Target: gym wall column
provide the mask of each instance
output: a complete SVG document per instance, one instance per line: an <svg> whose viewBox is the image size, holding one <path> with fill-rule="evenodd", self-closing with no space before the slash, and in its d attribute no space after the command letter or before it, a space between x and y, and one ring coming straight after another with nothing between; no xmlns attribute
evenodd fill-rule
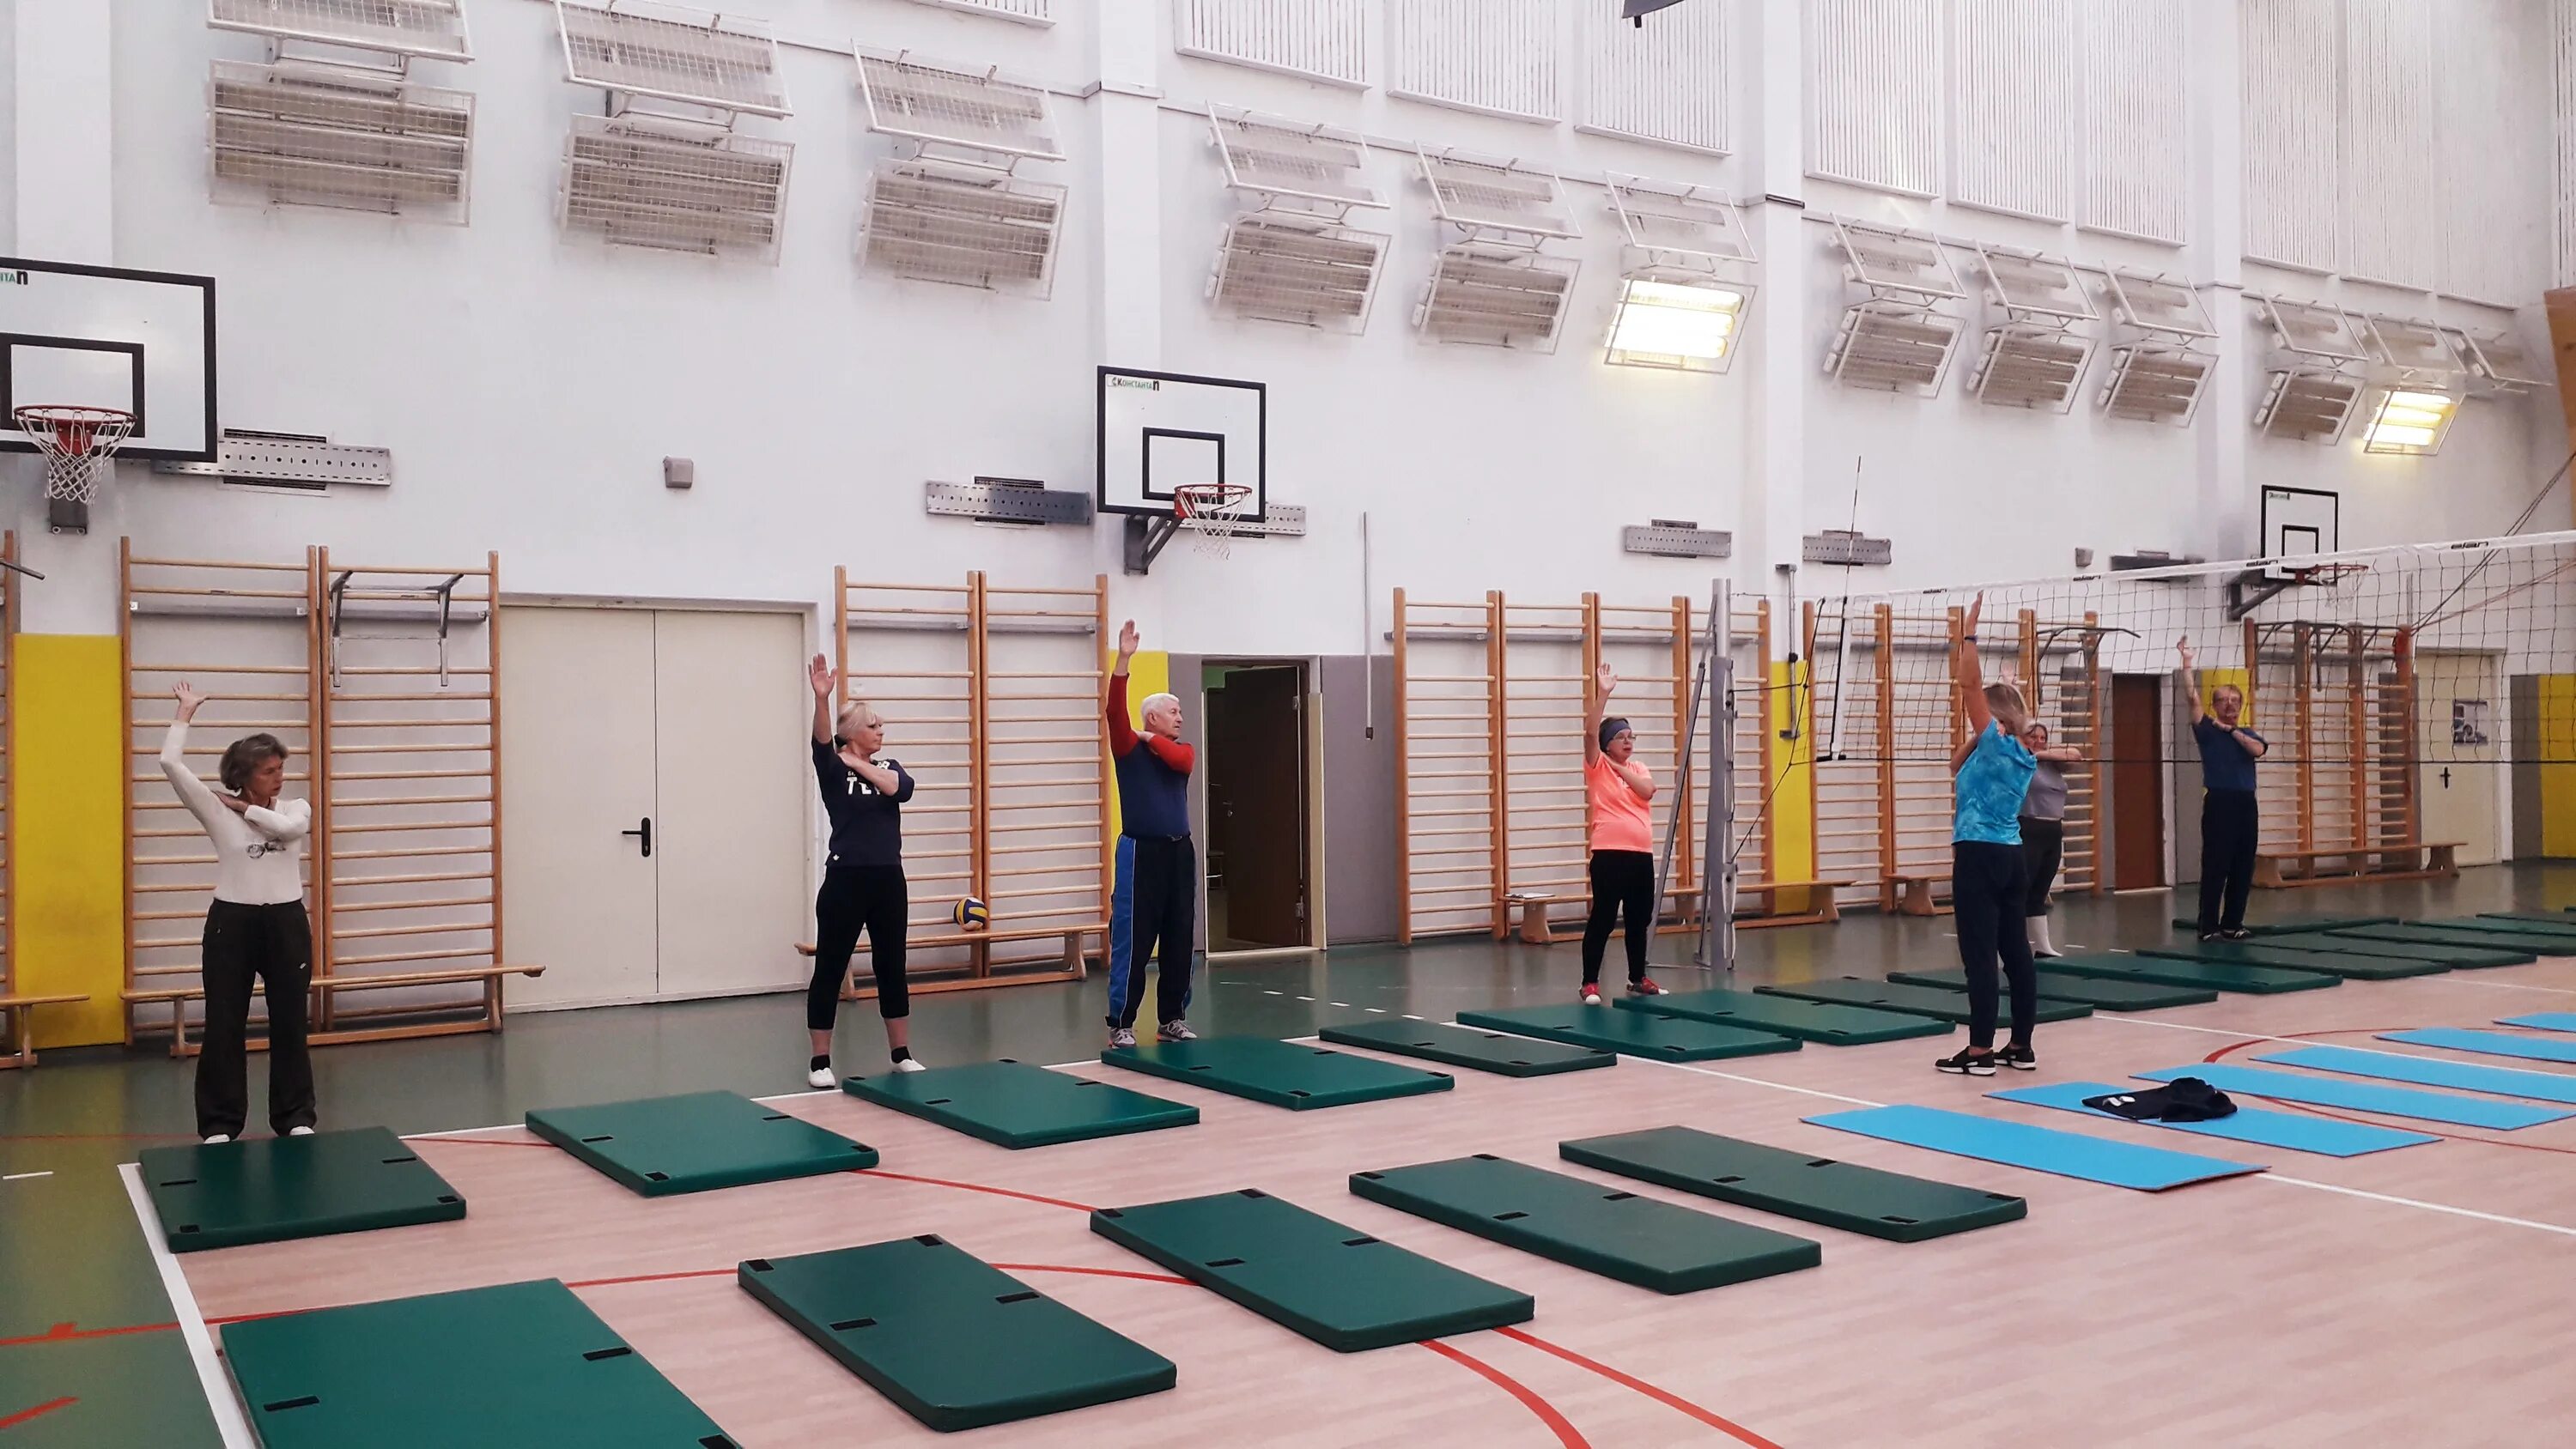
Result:
<svg viewBox="0 0 2576 1449"><path fill-rule="evenodd" d="M1744 436L1742 521L1736 544L1737 588L1764 597L1778 585L1775 565L1795 565L1800 558L1805 486L1805 402L1814 371L1805 275L1820 251L1804 233L1803 84L1806 72L1800 6L1742 5L1729 7L1740 29L1740 52L1753 59L1740 73L1752 78L1754 125L1748 156L1760 204L1748 207L1746 221L1764 265L1761 288L1751 309L1749 358L1739 360L1738 375L1747 373L1749 425ZM1779 618L1788 619L1795 612L1778 598Z"/></svg>
<svg viewBox="0 0 2576 1449"><path fill-rule="evenodd" d="M2215 559L2243 556L2260 520L2247 476L2248 429L2241 406L2254 345L2244 307L2237 302L2243 284L2242 119L2239 5L2217 4L2184 6L2189 117L2190 243L2198 255L2185 270L2210 277L2215 287L2202 297L2219 336L2213 341L2218 356L2194 429L2200 505L2194 512L2193 549Z"/></svg>
<svg viewBox="0 0 2576 1449"><path fill-rule="evenodd" d="M32 460L6 462L23 560L48 578L24 581L11 682L16 723L12 825L17 898L9 903L17 985L30 993L88 993L89 1003L32 1015L41 1048L117 1041L122 1036L124 812L121 772L129 767L122 721L123 670L116 631L118 507L115 481L104 489L87 536L49 534ZM17 0L8 13L15 56L15 248L17 255L100 265L114 264L111 192L111 7L100 0Z"/></svg>

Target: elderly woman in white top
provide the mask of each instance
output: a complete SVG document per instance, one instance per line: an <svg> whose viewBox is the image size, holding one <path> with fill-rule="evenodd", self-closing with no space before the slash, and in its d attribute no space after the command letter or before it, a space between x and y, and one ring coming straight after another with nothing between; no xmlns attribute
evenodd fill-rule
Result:
<svg viewBox="0 0 2576 1449"><path fill-rule="evenodd" d="M312 941L299 860L312 821L308 801L280 802L289 750L277 737L262 732L233 741L223 752L218 770L221 792L209 788L185 763L189 723L206 698L183 680L174 690L179 705L158 757L162 772L213 841L218 877L204 929L201 957L206 1006L195 1092L197 1130L208 1144L230 1142L243 1132L248 1110L246 1030L254 977L263 985L268 1009L270 1125L281 1136L312 1136L317 1112L307 1044L307 1001L312 965Z"/></svg>

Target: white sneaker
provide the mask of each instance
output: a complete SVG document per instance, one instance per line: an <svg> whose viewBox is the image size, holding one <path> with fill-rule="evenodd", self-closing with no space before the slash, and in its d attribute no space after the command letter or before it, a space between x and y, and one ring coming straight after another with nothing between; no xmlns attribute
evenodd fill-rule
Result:
<svg viewBox="0 0 2576 1449"><path fill-rule="evenodd" d="M836 1085L836 1079L829 1065L809 1071L806 1079L812 1088L829 1090Z"/></svg>
<svg viewBox="0 0 2576 1449"><path fill-rule="evenodd" d="M893 1070L899 1073L916 1073L926 1071L926 1066L917 1059L907 1058L893 1064Z"/></svg>
<svg viewBox="0 0 2576 1449"><path fill-rule="evenodd" d="M204 1140L204 1145L220 1145L229 1144L233 1139L230 1135L217 1133L207 1136Z"/></svg>
<svg viewBox="0 0 2576 1449"><path fill-rule="evenodd" d="M2026 932L2033 956L2037 958L2057 958L2063 954L2054 947L2050 937L2048 916L2034 916L2026 919Z"/></svg>
<svg viewBox="0 0 2576 1449"><path fill-rule="evenodd" d="M1163 1042L1184 1042L1198 1039L1197 1034L1187 1025L1186 1020L1177 1020L1162 1023L1157 1031L1158 1039Z"/></svg>
<svg viewBox="0 0 2576 1449"><path fill-rule="evenodd" d="M299 1125L289 1129L288 1136L293 1137L310 1137L316 1135L315 1128L308 1125Z"/></svg>
<svg viewBox="0 0 2576 1449"><path fill-rule="evenodd" d="M1133 1048L1137 1046L1137 1039L1132 1029L1118 1028L1112 1030L1109 1037L1109 1046L1113 1049Z"/></svg>

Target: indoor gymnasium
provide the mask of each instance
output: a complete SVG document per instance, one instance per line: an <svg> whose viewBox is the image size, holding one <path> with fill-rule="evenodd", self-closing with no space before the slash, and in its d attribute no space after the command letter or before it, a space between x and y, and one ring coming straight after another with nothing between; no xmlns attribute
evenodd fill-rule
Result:
<svg viewBox="0 0 2576 1449"><path fill-rule="evenodd" d="M2575 1438L2576 732L2576 0L740 0L0 0L0 1254L0 1449L797 1449L865 1445L1562 1449L2563 1445Z"/></svg>

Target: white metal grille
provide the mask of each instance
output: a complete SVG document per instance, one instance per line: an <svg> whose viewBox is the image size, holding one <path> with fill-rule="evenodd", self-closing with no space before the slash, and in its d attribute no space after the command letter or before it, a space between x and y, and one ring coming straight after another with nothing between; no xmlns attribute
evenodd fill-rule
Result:
<svg viewBox="0 0 2576 1449"><path fill-rule="evenodd" d="M1443 250L1415 318L1419 329L1437 341L1516 347L1548 352L1554 350L1578 270L1576 261L1524 252L1500 251L1468 243Z"/></svg>
<svg viewBox="0 0 2576 1449"><path fill-rule="evenodd" d="M1580 228L1564 200L1557 178L1547 173L1515 169L1503 164L1425 155L1420 158L1423 173L1432 190L1435 214L1441 219L1471 231L1491 231L1569 240L1580 235Z"/></svg>
<svg viewBox="0 0 2576 1449"><path fill-rule="evenodd" d="M211 73L209 149L215 198L221 200L340 206L465 220L469 196L473 95L335 71L319 72L292 66L217 61Z"/></svg>
<svg viewBox="0 0 2576 1449"><path fill-rule="evenodd" d="M2340 214L2346 233L2342 270L2359 277L2416 288L2434 288L2439 278L2441 169L2464 162L2445 153L2464 140L2436 122L2433 59L2438 33L2457 19L2449 6L2430 7L2413 0L2345 0L2343 168Z"/></svg>
<svg viewBox="0 0 2576 1449"><path fill-rule="evenodd" d="M666 135L608 118L576 115L568 138L560 217L565 230L596 234L611 242L775 262L778 257L793 147L786 143L728 134L699 139Z"/></svg>
<svg viewBox="0 0 2576 1449"><path fill-rule="evenodd" d="M1940 0L1809 0L1804 6L1809 73L1809 175L1918 196L1934 196L1939 186L1942 115L1941 89L1943 31Z"/></svg>
<svg viewBox="0 0 2576 1449"><path fill-rule="evenodd" d="M2576 286L2576 0L2555 0L2552 16L2555 108L2556 200L2554 232L2556 239L2555 280L2559 286Z"/></svg>
<svg viewBox="0 0 2576 1449"><path fill-rule="evenodd" d="M1562 48L1561 13L1554 0L1386 0L1390 41L1390 93L1405 98L1534 121L1559 119L1558 72Z"/></svg>
<svg viewBox="0 0 2576 1449"><path fill-rule="evenodd" d="M2079 223L2087 227L2176 244L2184 243L2187 155L2185 37L2185 0L2087 0L2077 8L2084 77L2084 181Z"/></svg>
<svg viewBox="0 0 2576 1449"><path fill-rule="evenodd" d="M1366 85L1365 0L1176 0L1173 43L1180 54L1254 67L1353 87Z"/></svg>
<svg viewBox="0 0 2576 1449"><path fill-rule="evenodd" d="M1578 130L1637 138L1718 153L1729 151L1731 89L1726 39L1730 15L1727 0L1696 0L1655 16L1650 28L1635 27L1619 19L1620 0L1580 0L1581 101Z"/></svg>
<svg viewBox="0 0 2576 1449"><path fill-rule="evenodd" d="M1956 0L1952 101L1955 129L1952 199L1964 204L2059 221L2071 219L2075 210L2077 79L2074 7L2060 0Z"/></svg>
<svg viewBox="0 0 2576 1449"><path fill-rule="evenodd" d="M2342 10L2339 0L2250 0L2240 8L2244 247L2248 257L2323 271L2335 271L2341 263L2338 235L2344 194L2340 156L2344 146L2340 121ZM2367 205L2390 205L2389 198L2369 198Z"/></svg>
<svg viewBox="0 0 2576 1449"><path fill-rule="evenodd" d="M208 24L212 27L286 39L337 44L401 55L460 61L471 60L471 44L461 0L209 0Z"/></svg>
<svg viewBox="0 0 2576 1449"><path fill-rule="evenodd" d="M1066 188L975 168L950 167L926 160L884 162L872 177L859 245L865 266L897 276L1042 297L1050 293Z"/></svg>
<svg viewBox="0 0 2576 1449"><path fill-rule="evenodd" d="M1052 25L1051 0L918 0L942 8L987 15L1030 25Z"/></svg>
<svg viewBox="0 0 2576 1449"><path fill-rule="evenodd" d="M991 71L948 65L908 55L861 54L857 61L873 130L934 144L957 146L1019 158L1063 159L1043 89L1004 79Z"/></svg>
<svg viewBox="0 0 2576 1449"><path fill-rule="evenodd" d="M1210 297L1222 308L1239 316L1354 332L1364 329L1390 241L1382 234L1284 214L1259 213L1239 217L1228 227L1210 283Z"/></svg>
<svg viewBox="0 0 2576 1449"><path fill-rule="evenodd" d="M764 22L731 14L721 15L631 0L555 0L570 80L621 92L777 118L791 113L774 41Z"/></svg>
<svg viewBox="0 0 2576 1449"><path fill-rule="evenodd" d="M1212 116L1212 129L1230 188L1269 197L1294 199L1330 208L1379 207L1385 200L1367 180L1365 143L1357 134L1319 125L1303 125L1256 116Z"/></svg>

